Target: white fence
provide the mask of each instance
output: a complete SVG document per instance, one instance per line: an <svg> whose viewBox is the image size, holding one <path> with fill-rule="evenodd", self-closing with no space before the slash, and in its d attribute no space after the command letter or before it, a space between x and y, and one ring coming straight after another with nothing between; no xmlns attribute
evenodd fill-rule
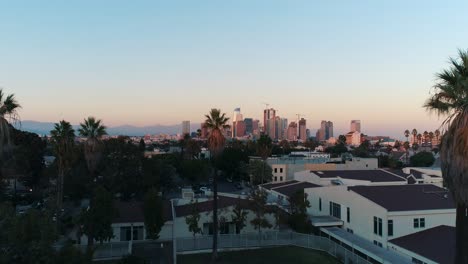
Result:
<svg viewBox="0 0 468 264"><path fill-rule="evenodd" d="M257 233L218 235L218 249L233 249L254 248L278 246L296 246L316 250L324 251L337 258L340 262L348 264L368 264L373 263L372 260L368 261L364 256L354 253L352 249L347 249L333 241L323 237L292 232L265 232L260 235ZM201 236L194 238L176 238L176 247L177 253L192 252L207 250L212 249L212 236Z"/></svg>

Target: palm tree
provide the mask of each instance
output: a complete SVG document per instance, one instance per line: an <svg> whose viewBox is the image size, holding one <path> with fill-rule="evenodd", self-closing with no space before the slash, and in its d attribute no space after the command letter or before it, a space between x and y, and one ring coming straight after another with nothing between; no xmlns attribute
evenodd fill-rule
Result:
<svg viewBox="0 0 468 264"><path fill-rule="evenodd" d="M54 145L57 156L58 166L57 189L57 208L59 211L62 209L63 195L63 189L64 177L66 170L70 167L71 155L74 143L75 136L74 131L70 123L64 120L63 120L55 124L54 129L50 132L52 141Z"/></svg>
<svg viewBox="0 0 468 264"><path fill-rule="evenodd" d="M417 138L417 142L419 145L423 145L421 144L422 142L422 136L423 135L419 134L415 137Z"/></svg>
<svg viewBox="0 0 468 264"><path fill-rule="evenodd" d="M408 138L410 134L410 132L408 129L404 131L404 134L406 138L406 143L405 141L404 145L406 152L406 164L408 164L409 152L408 153L409 147L409 145Z"/></svg>
<svg viewBox="0 0 468 264"><path fill-rule="evenodd" d="M432 142L434 137L434 131L433 133L432 131L428 133L428 137L431 148L432 148L432 144L433 146Z"/></svg>
<svg viewBox="0 0 468 264"><path fill-rule="evenodd" d="M18 112L17 112L21 107L15 98L14 94L7 95L7 96L3 93L3 89L0 88L0 151L0 159L3 155L3 152L9 148L11 144L11 130L9 122L13 121L14 122L19 119Z"/></svg>
<svg viewBox="0 0 468 264"><path fill-rule="evenodd" d="M434 134L436 138L437 145L441 144L440 143L440 130L438 129L436 130L435 130Z"/></svg>
<svg viewBox="0 0 468 264"><path fill-rule="evenodd" d="M426 144L427 144L428 138L428 133L429 132L425 131L423 133L423 143Z"/></svg>
<svg viewBox="0 0 468 264"><path fill-rule="evenodd" d="M101 120L97 120L93 117L89 117L83 121L85 123L80 123L81 128L78 130L80 135L81 136L86 137L86 140L84 149L85 157L88 169L91 175L95 177L95 172L98 164L101 158L101 137L107 134L106 129Z"/></svg>
<svg viewBox="0 0 468 264"><path fill-rule="evenodd" d="M405 130L404 133L405 136L408 142L408 138L410 134L410 131L409 130Z"/></svg>
<svg viewBox="0 0 468 264"><path fill-rule="evenodd" d="M229 128L228 121L230 119L225 116L225 113L221 114L221 111L218 109L211 109L208 115L205 115L206 118L205 123L210 132L207 141L209 149L213 158L214 159L218 158L222 152L224 148L226 139L223 134L223 130ZM218 225L218 204L217 197L218 199L217 188L217 173L214 168L212 175L213 179L213 241L212 262L215 263L218 257L217 252Z"/></svg>
<svg viewBox="0 0 468 264"><path fill-rule="evenodd" d="M434 92L423 106L428 110L447 117L442 124L445 129L442 137L440 151L441 167L444 180L453 197L457 207L456 226L456 250L455 263L468 263L468 220L468 185L465 183L468 182L468 76L468 50L464 51L460 50L458 59L450 58L450 69L443 70L442 72L437 74L437 82L434 86Z"/></svg>
<svg viewBox="0 0 468 264"><path fill-rule="evenodd" d="M416 129L413 129L411 133L413 137L413 144L416 143L416 139L418 132Z"/></svg>

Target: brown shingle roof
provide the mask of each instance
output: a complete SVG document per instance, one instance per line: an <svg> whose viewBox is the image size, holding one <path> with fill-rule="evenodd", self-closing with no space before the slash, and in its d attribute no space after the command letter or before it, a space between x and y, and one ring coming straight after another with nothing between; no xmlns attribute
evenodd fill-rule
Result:
<svg viewBox="0 0 468 264"><path fill-rule="evenodd" d="M426 210L449 209L455 209L455 205L450 194L445 189L429 184L414 184L410 185L399 185L377 186L354 186L348 187L348 190L352 191L360 195L385 208L389 211L405 211Z"/></svg>
<svg viewBox="0 0 468 264"><path fill-rule="evenodd" d="M433 261L444 264L454 263L455 257L455 227L442 225L429 229L405 236L388 241L396 245Z"/></svg>

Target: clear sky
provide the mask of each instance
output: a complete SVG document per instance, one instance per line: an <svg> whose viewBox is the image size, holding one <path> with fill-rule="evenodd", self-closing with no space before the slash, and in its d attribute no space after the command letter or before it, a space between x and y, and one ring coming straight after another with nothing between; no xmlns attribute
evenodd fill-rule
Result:
<svg viewBox="0 0 468 264"><path fill-rule="evenodd" d="M318 128L321 119L334 121L337 132L347 132L350 119L360 119L364 133L394 135L401 134L404 129L435 130L442 121L428 113L421 107L435 81L435 74L447 66L448 57L456 55L458 48L468 48L468 1L293 1L254 0L222 1L118 1L114 0L84 1L21 1L0 0L0 86L8 93L15 93L23 107L20 113L22 120L55 121L62 119L77 123L90 114L100 118L109 126L125 124L138 125L175 124L187 119L198 124L211 107L217 107L230 114L234 108L240 107L244 115L261 119L264 101L279 110L278 114L292 120L297 112L306 116L310 129Z"/></svg>

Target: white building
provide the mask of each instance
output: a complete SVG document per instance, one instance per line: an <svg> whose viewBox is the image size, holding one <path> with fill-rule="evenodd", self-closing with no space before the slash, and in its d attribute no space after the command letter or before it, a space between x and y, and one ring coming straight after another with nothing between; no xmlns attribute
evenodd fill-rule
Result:
<svg viewBox="0 0 468 264"><path fill-rule="evenodd" d="M456 211L454 203L451 197L445 189L432 185L419 184L415 185L370 186L334 186L306 189L311 206L308 210L313 222L315 216L332 216L335 220L329 222L335 226L338 220L343 222L341 228L382 247L386 248L389 240L441 225L455 226ZM327 226L326 222L319 226Z"/></svg>
<svg viewBox="0 0 468 264"><path fill-rule="evenodd" d="M190 121L182 121L182 138L184 135L188 135L186 134L190 135L191 130L190 129Z"/></svg>

